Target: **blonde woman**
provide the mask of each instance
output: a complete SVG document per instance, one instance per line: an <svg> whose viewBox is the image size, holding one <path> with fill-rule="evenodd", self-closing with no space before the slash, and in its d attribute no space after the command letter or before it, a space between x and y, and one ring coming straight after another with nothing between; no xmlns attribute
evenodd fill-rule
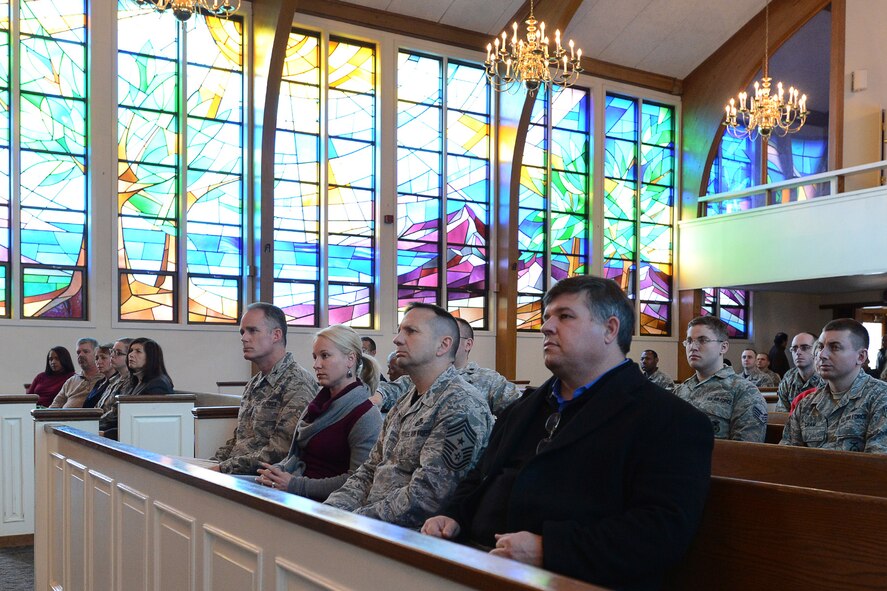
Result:
<svg viewBox="0 0 887 591"><path fill-rule="evenodd" d="M276 465L263 463L256 481L261 484L320 501L324 500L344 483L350 475L365 461L377 439L382 426L382 418L379 409L369 401L369 396L378 386L380 371L374 358L362 353L360 336L351 328L341 325L335 325L317 332L313 345L314 370L321 389L300 417L288 456Z"/></svg>

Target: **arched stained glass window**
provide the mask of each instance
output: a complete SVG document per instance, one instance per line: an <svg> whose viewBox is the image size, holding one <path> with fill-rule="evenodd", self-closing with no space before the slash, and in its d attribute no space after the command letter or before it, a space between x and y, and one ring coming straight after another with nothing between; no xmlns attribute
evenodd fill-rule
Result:
<svg viewBox="0 0 887 591"><path fill-rule="evenodd" d="M184 287L187 294L187 320L194 323L237 323L241 304L243 265L243 27L241 19L195 18L185 23L122 0L118 3L118 141L119 145L118 256L121 320L178 322L180 315L179 294ZM181 285L179 261L185 259L185 286Z"/></svg>
<svg viewBox="0 0 887 591"><path fill-rule="evenodd" d="M671 313L673 267L673 209L675 190L675 132L674 107L649 101L608 93L606 100L606 121L604 165L604 275L616 281L639 306L639 334L668 336L671 331Z"/></svg>
<svg viewBox="0 0 887 591"><path fill-rule="evenodd" d="M376 55L375 46L338 37L327 38L312 32L293 30L288 42L281 85L276 138L274 208L274 303L283 309L290 324L312 326L341 323L360 328L373 327L375 288L376 98Z"/></svg>
<svg viewBox="0 0 887 591"><path fill-rule="evenodd" d="M20 262L21 318L86 319L87 221L86 176L87 172L86 7L83 1L55 2L20 0L16 13L10 13L9 2L0 3L2 46L0 81L0 100L3 104L0 120L0 172L4 185L0 192L0 316L11 316L10 296L12 235L11 230L12 207L17 207L19 222L17 241ZM12 104L18 104L18 135L12 133L10 113ZM18 71L11 71L12 52L17 52ZM17 37L10 37L13 22L17 25Z"/></svg>
<svg viewBox="0 0 887 591"><path fill-rule="evenodd" d="M443 305L456 316L466 319L476 328L487 329L490 196L491 175L490 156L490 92L483 67L401 49L398 56L398 129L397 133L398 235L397 265L398 273L398 308L401 314L412 301Z"/></svg>
<svg viewBox="0 0 887 591"><path fill-rule="evenodd" d="M572 87L555 93L552 102L541 88L534 104L528 131L521 170L518 223L518 297L517 330L539 330L542 323L541 297L551 284L566 277L587 274L590 261L589 252L590 226L589 222L590 178L590 95L587 89Z"/></svg>
<svg viewBox="0 0 887 591"><path fill-rule="evenodd" d="M749 315L749 292L744 290L721 288L703 288L702 293L702 302L700 315L709 315L716 316L727 324L730 337L740 339L745 339L749 337L748 329Z"/></svg>

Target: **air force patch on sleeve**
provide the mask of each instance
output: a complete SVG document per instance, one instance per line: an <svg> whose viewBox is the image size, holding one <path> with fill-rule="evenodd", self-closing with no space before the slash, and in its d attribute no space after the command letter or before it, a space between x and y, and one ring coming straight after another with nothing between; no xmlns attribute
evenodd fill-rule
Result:
<svg viewBox="0 0 887 591"><path fill-rule="evenodd" d="M477 436L471 428L467 419L463 419L452 425L447 430L443 446L443 462L451 471L460 471L469 467L477 439Z"/></svg>

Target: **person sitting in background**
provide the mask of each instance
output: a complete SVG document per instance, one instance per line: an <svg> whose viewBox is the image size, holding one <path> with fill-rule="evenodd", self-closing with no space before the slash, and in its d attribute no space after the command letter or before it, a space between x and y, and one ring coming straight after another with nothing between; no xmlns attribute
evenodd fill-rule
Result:
<svg viewBox="0 0 887 591"><path fill-rule="evenodd" d="M392 350L387 359L387 367L388 381L393 382L402 376L407 374L397 365L397 352Z"/></svg>
<svg viewBox="0 0 887 591"><path fill-rule="evenodd" d="M657 352L651 349L647 349L642 352L640 359L640 365L644 375L648 380L661 387L670 391L674 389L675 384L673 379L658 368L659 357Z"/></svg>
<svg viewBox="0 0 887 591"><path fill-rule="evenodd" d="M42 407L48 406L59 392L65 382L74 375L74 369L71 357L67 349L61 346L55 346L48 352L44 371L38 374L31 382L26 392L28 394L38 395L37 405Z"/></svg>
<svg viewBox="0 0 887 591"><path fill-rule="evenodd" d="M377 353L377 347L376 343L373 338L367 337L361 337L361 350L364 355L368 355L375 358ZM379 381L383 382L387 381L385 375L380 371L379 377Z"/></svg>
<svg viewBox="0 0 887 591"><path fill-rule="evenodd" d="M729 348L728 326L718 318L711 316L701 316L693 319L688 323L686 338L683 342L690 367L694 369L695 374L674 389L674 393L706 414L711 422L715 438L759 442L763 443L765 439L768 414L763 396L755 386L735 373L733 369L724 365L724 356Z"/></svg>
<svg viewBox="0 0 887 591"><path fill-rule="evenodd" d="M795 367L789 370L780 382L777 392L778 399L776 407L776 412L785 412L793 408L795 398L802 392L822 385L823 381L818 374L815 367L816 336L810 333L805 332L795 335L791 342L790 350Z"/></svg>
<svg viewBox="0 0 887 591"><path fill-rule="evenodd" d="M778 385L781 380L781 376L769 368L769 357L763 353L757 353L755 360L757 369L770 377L773 382Z"/></svg>
<svg viewBox="0 0 887 591"><path fill-rule="evenodd" d="M162 350L158 343L148 338L136 338L130 344L128 356L128 368L130 375L130 381L131 389L128 395L165 395L174 393L173 383L165 367Z"/></svg>
<svg viewBox="0 0 887 591"><path fill-rule="evenodd" d="M111 361L111 352L113 348L112 344L99 345L96 351L96 366L99 372L103 377L93 387L84 401L83 408L95 408L97 404L102 398L105 392L114 379L116 381L117 373Z"/></svg>
<svg viewBox="0 0 887 591"><path fill-rule="evenodd" d="M474 345L474 332L470 324L464 319L456 317L456 321L459 329L460 343L455 356L454 365L459 374L486 397L491 411L495 416L499 416L510 404L520 398L520 392L516 385L510 382L503 376L494 370L480 367L476 362L469 362L468 357ZM413 383L409 376L403 376L394 381L379 385L378 393L382 396L382 409L387 412L394 404L398 400L413 387Z"/></svg>
<svg viewBox="0 0 887 591"><path fill-rule="evenodd" d="M756 363L757 352L753 349L749 348L743 350L741 354L741 361L742 371L739 375L749 381L757 388L772 387L778 386L778 380L776 381L768 375L759 370Z"/></svg>
<svg viewBox="0 0 887 591"><path fill-rule="evenodd" d="M379 410L368 398L378 385L379 368L373 357L362 351L357 333L345 325L335 325L317 332L313 346L314 371L321 390L302 414L297 425L288 456L279 463L272 465L263 463L255 482L322 502L335 490L339 488L367 458L378 437L382 424L382 416Z"/></svg>
<svg viewBox="0 0 887 591"><path fill-rule="evenodd" d="M86 337L78 340L76 349L77 363L81 369L81 373L75 374L68 379L50 404L50 408L80 408L94 385L103 377L98 371L95 364L95 350L99 343L94 338Z"/></svg>
<svg viewBox="0 0 887 591"><path fill-rule="evenodd" d="M128 359L129 347L133 339L129 338L122 338L115 342L111 351L111 362L117 374L106 389L96 406L102 409L103 413L99 424L116 425L118 407L115 396L129 394L132 388L128 366Z"/></svg>
<svg viewBox="0 0 887 591"><path fill-rule="evenodd" d="M788 335L783 332L778 332L774 338L774 344L769 351L768 356L770 369L783 377L789 371L789 364L786 354L786 350L788 342Z"/></svg>
<svg viewBox="0 0 887 591"><path fill-rule="evenodd" d="M317 393L318 387L314 377L297 363L291 353L286 352L286 316L279 307L263 302L256 302L248 306L240 325L240 339L244 358L257 366L259 370L250 380L245 387L233 436L210 459L209 469L231 474L255 475L262 463L271 464L279 462L286 457L300 416Z"/></svg>
<svg viewBox="0 0 887 591"><path fill-rule="evenodd" d="M825 325L819 338L817 370L825 382L799 401L787 421L780 444L835 450L887 454L887 384L866 374L862 368L868 356L869 335L865 327L855 320L846 318L833 320Z"/></svg>

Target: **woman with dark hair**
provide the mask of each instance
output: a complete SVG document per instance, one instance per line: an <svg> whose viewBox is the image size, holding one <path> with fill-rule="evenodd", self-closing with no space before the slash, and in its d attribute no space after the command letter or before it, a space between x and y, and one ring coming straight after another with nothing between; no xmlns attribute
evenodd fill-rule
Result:
<svg viewBox="0 0 887 591"><path fill-rule="evenodd" d="M37 406L48 407L60 390L63 384L75 373L71 357L67 349L62 346L55 346L48 352L44 371L35 376L27 390L27 394L36 394L38 397Z"/></svg>
<svg viewBox="0 0 887 591"><path fill-rule="evenodd" d="M129 395L142 395L147 394L156 395L173 394L173 384L167 373L164 362L162 350L158 343L148 338L135 338L130 345L127 364L129 369L132 388Z"/></svg>
<svg viewBox="0 0 887 591"><path fill-rule="evenodd" d="M359 336L352 328L342 325L334 325L317 332L313 346L314 368L321 390L301 415L288 456L278 464L272 465L263 462L256 481L262 484L322 502L347 479L367 458L381 431L382 419L379 409L368 398L378 385L380 371L374 358L363 353Z"/></svg>

